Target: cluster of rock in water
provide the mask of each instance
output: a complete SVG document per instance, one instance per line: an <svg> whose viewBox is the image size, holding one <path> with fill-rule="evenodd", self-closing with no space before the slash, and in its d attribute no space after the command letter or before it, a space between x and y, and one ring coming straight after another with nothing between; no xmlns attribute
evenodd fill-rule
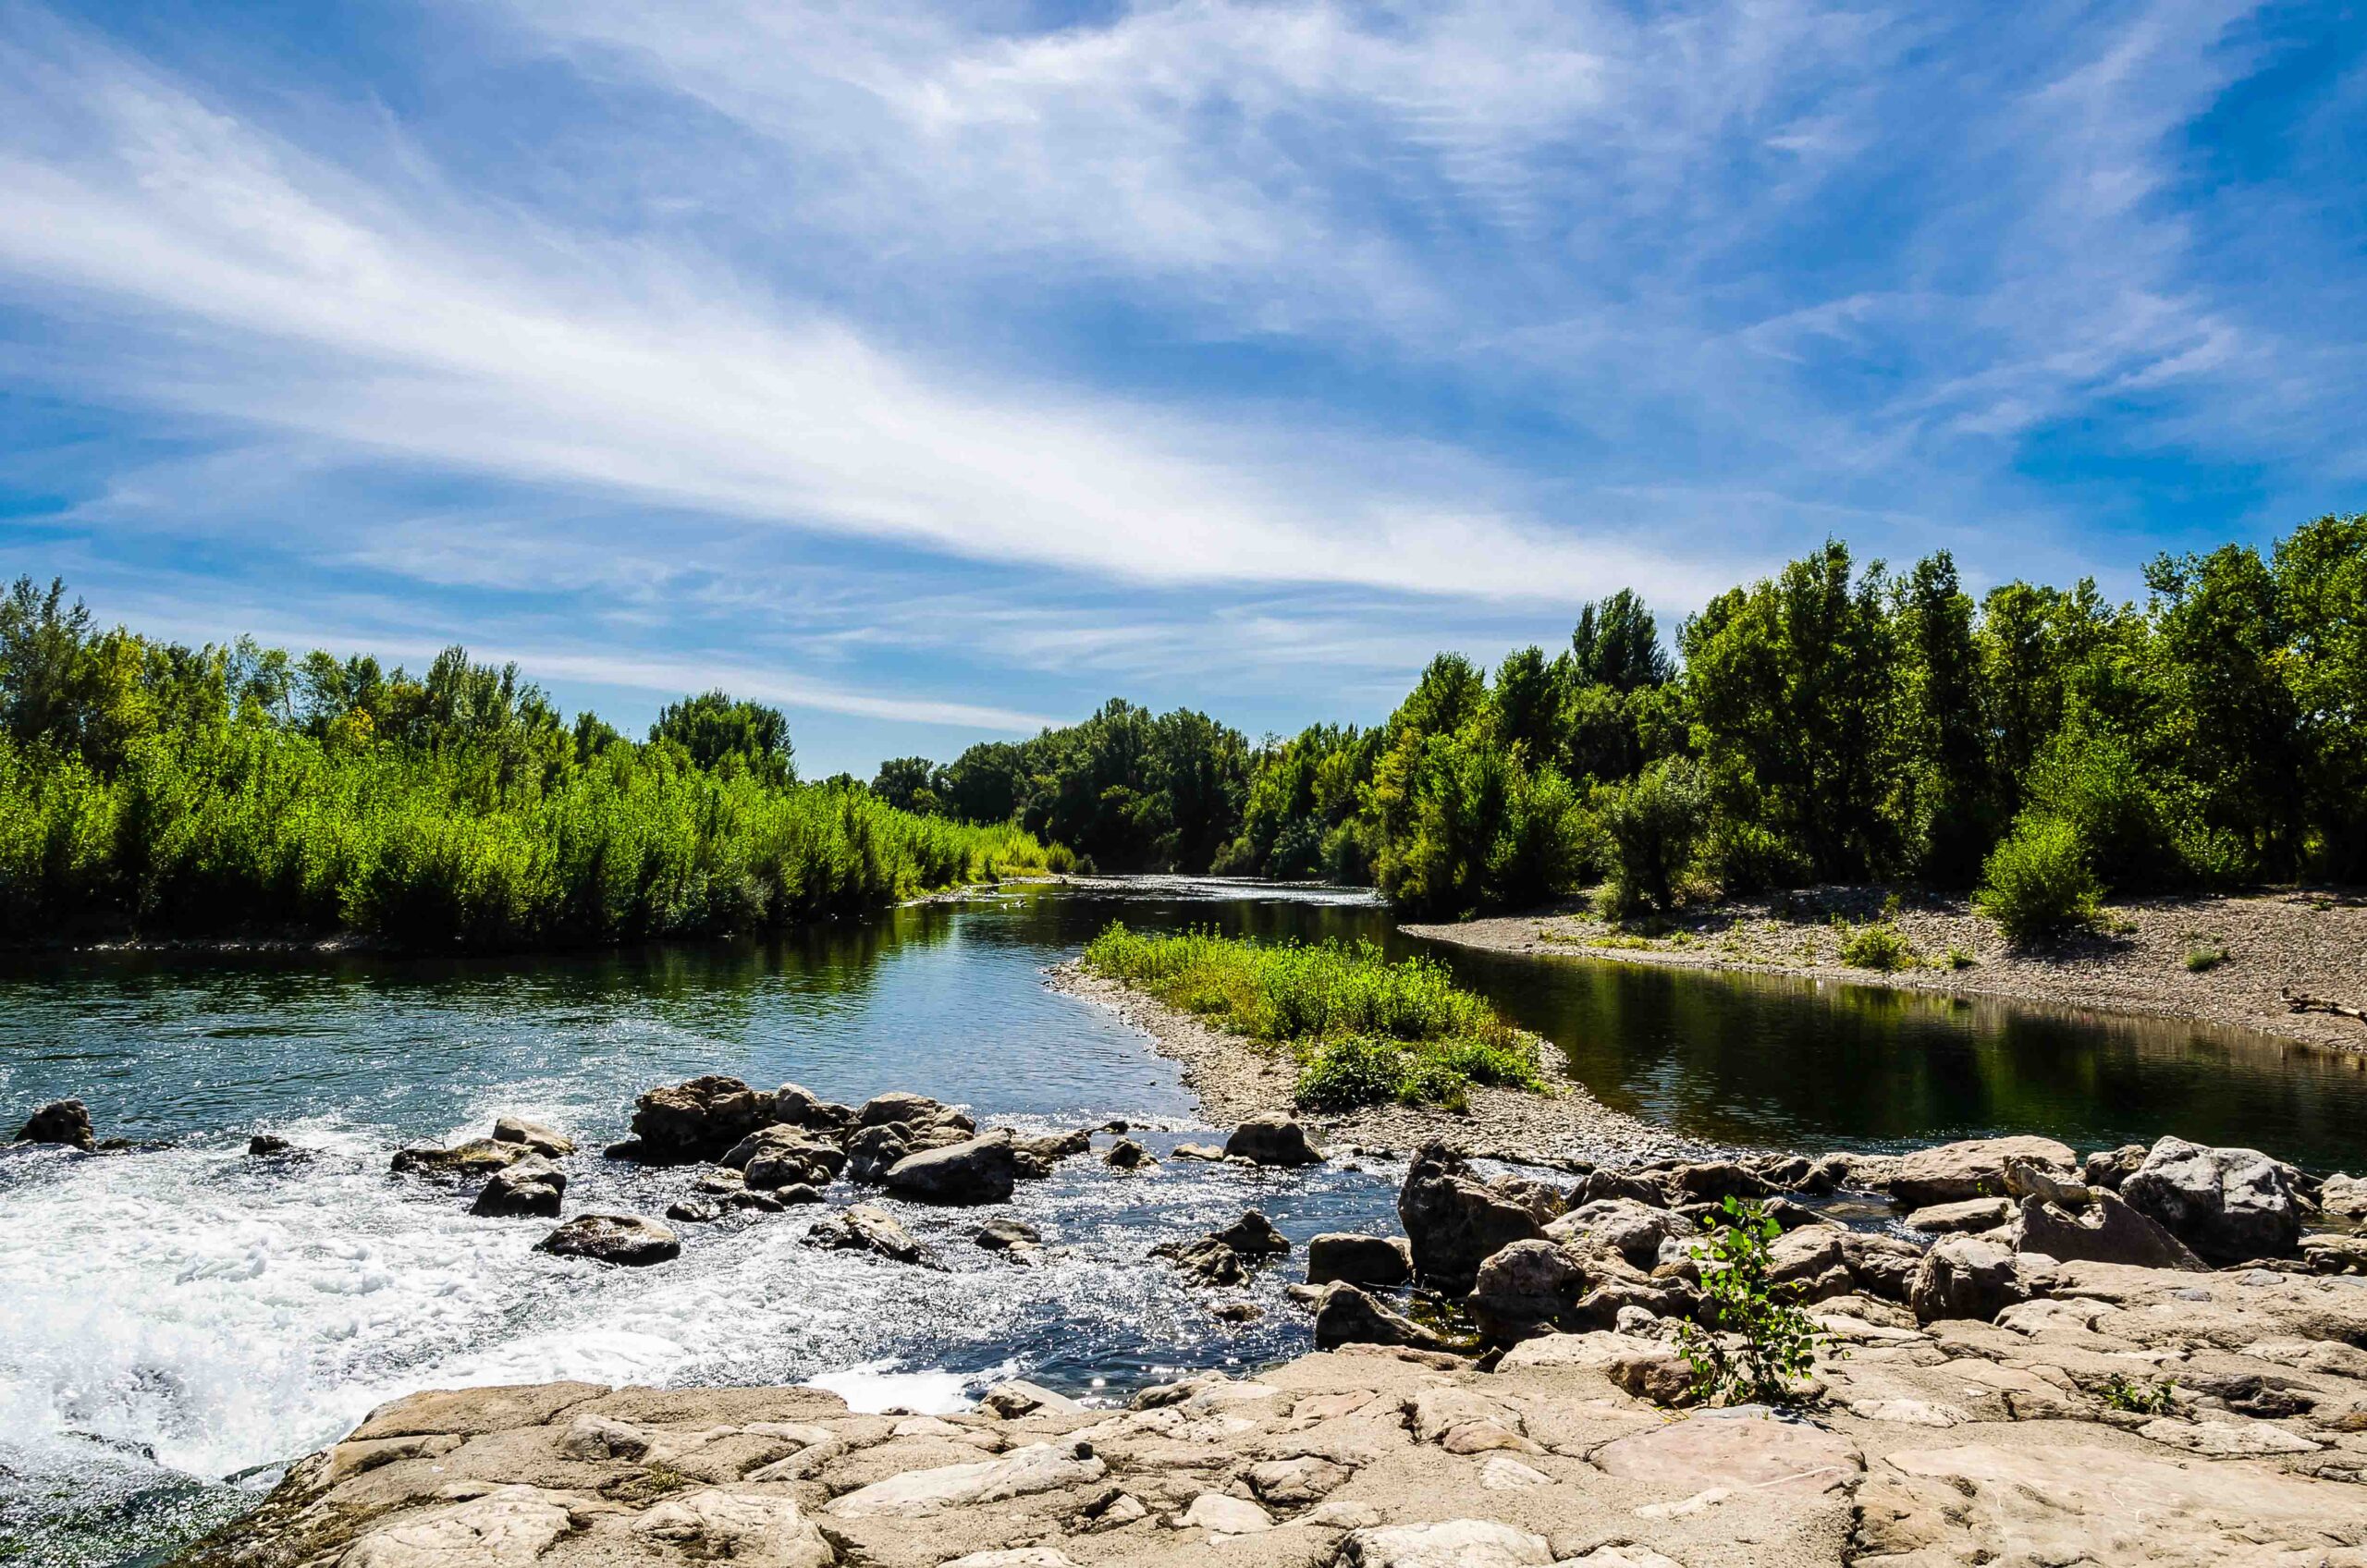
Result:
<svg viewBox="0 0 2367 1568"><path fill-rule="evenodd" d="M1294 1292L1313 1308L1318 1353L1242 1380L1212 1374L1098 1410L1027 1384L1001 1386L963 1415L858 1415L814 1389L619 1390L576 1383L420 1394L380 1409L344 1442L298 1464L258 1513L192 1550L190 1563L399 1568L726 1561L771 1568L1065 1568L1104 1563L1344 1564L1351 1568L1705 1568L1715 1563L2367 1565L2367 1262L2343 1222L2367 1217L2367 1182L2312 1177L2262 1154L2168 1139L2081 1158L2054 1140L2004 1137L1903 1155L1678 1160L1571 1172L1574 1182L1485 1174L1441 1144L1412 1158L1397 1199L1403 1236L1318 1236ZM849 1108L705 1078L643 1096L619 1158L709 1166L715 1199L865 1180L926 1201L994 1203L1091 1137L1020 1138L914 1095ZM1779 1220L1774 1278L1796 1286L1828 1341L1796 1412L1697 1407L1675 1328L1700 1316L1699 1221L1727 1196L1756 1200ZM1291 1244L1257 1214L1164 1252L1196 1278L1228 1284L1289 1253ZM548 1130L509 1122L472 1151L408 1151L407 1169L497 1160L485 1185L568 1154ZM1202 1156L1281 1167L1324 1158L1287 1118L1263 1118ZM884 1209L855 1203L815 1230L824 1240L926 1266ZM1858 1230L1820 1218L1830 1194L1886 1194L1894 1224ZM1392 1304L1402 1288L1466 1317L1473 1332L1450 1336ZM1012 1252L1036 1244L1023 1226L995 1220L979 1239Z"/></svg>

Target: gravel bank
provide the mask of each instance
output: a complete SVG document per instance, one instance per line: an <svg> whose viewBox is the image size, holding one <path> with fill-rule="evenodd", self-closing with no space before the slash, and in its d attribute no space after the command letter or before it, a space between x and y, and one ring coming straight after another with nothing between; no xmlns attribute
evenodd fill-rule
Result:
<svg viewBox="0 0 2367 1568"><path fill-rule="evenodd" d="M1881 919L1889 888L1833 887L1683 911L1653 937L1624 936L1579 908L1445 925L1406 925L1408 934L1493 950L1788 974L1952 995L1996 997L2056 1006L2191 1019L2238 1026L2329 1047L2367 1052L2367 1024L2332 1013L2291 1011L2284 989L2367 1009L2367 893L2306 889L2243 897L2171 898L2116 902L2097 930L2037 952L2017 952L1965 899L1900 891L1902 906L1892 921L1924 962L1923 967L1886 974L1843 963L1835 918L1857 924ZM1952 948L1972 958L1968 968L1943 967ZM2190 970L2190 954L2219 959Z"/></svg>
<svg viewBox="0 0 2367 1568"><path fill-rule="evenodd" d="M1475 1084L1466 1114L1389 1105L1333 1116L1296 1112L1293 1105L1294 1074L1287 1058L1110 980L1085 973L1076 960L1046 970L1050 988L1110 1009L1149 1037L1156 1050L1183 1065L1184 1077L1212 1124L1227 1128L1260 1112L1293 1111L1325 1142L1398 1151L1413 1149L1430 1138L1449 1139L1475 1156L1547 1164L1567 1160L1624 1164L1698 1151L1701 1145L1604 1106L1559 1069L1557 1051L1539 1052L1539 1062L1553 1088L1547 1096Z"/></svg>

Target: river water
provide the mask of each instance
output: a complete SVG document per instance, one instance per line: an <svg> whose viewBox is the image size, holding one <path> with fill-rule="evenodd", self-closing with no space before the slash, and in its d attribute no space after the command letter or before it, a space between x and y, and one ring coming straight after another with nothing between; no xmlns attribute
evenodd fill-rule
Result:
<svg viewBox="0 0 2367 1568"><path fill-rule="evenodd" d="M2204 1027L1964 1005L1863 988L1470 952L1402 937L1365 896L1152 878L917 906L768 943L509 960L253 960L136 955L19 961L0 974L0 1117L69 1093L86 1100L101 1131L166 1146L106 1158L44 1151L0 1156L0 1560L70 1564L148 1562L252 1503L276 1463L333 1440L375 1403L416 1388L567 1378L661 1383L822 1381L862 1403L954 1409L1002 1376L1111 1395L1194 1368L1258 1366L1306 1348L1305 1319L1282 1302L1283 1268L1254 1286L1264 1318L1223 1325L1144 1251L1261 1207L1297 1243L1324 1229L1392 1230L1396 1170L1382 1163L1281 1177L1176 1162L1136 1180L1074 1159L1012 1206L1065 1253L1037 1269L1003 1264L967 1242L980 1212L901 1211L951 1267L938 1274L797 1246L805 1214L685 1228L684 1256L653 1270L598 1269L534 1254L545 1222L473 1220L453 1191L387 1176L391 1148L483 1133L502 1111L552 1122L592 1148L619 1134L639 1090L711 1070L855 1102L888 1088L916 1089L1029 1130L1130 1120L1159 1151L1202 1131L1176 1071L1106 1011L1044 989L1039 974L1115 917L1138 926L1378 940L1394 953L1429 951L1567 1052L1576 1074L1607 1102L1711 1141L1803 1148L1895 1146L2002 1131L2048 1132L2084 1148L2177 1133L2262 1147L2320 1168L2367 1166L2367 1077L2358 1061ZM572 1160L569 1207L656 1211L687 1187L688 1172L645 1172L585 1155ZM268 1130L319 1152L292 1170L245 1159L245 1139Z"/></svg>

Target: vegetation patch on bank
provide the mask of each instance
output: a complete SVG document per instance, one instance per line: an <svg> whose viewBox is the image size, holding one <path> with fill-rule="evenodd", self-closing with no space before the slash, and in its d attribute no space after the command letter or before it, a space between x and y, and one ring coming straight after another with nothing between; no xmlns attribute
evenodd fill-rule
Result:
<svg viewBox="0 0 2367 1568"><path fill-rule="evenodd" d="M1387 1102L1460 1108L1473 1084L1541 1091L1547 1086L1536 1065L1533 1040L1500 1016L1484 998L1454 986L1442 965L1417 957L1392 963L1373 943L1265 943L1203 933L1149 936L1114 922L1085 949L1085 969L1207 1020L1228 1033L1286 1048L1298 1065L1295 1101L1308 1109L1340 1109Z"/></svg>

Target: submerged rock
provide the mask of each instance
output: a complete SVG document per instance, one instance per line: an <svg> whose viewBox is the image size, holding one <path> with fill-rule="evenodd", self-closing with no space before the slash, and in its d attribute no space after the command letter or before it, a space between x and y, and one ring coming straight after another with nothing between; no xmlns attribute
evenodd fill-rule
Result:
<svg viewBox="0 0 2367 1568"><path fill-rule="evenodd" d="M1110 1168L1123 1171L1142 1170L1157 1166L1159 1162L1142 1144L1129 1137L1120 1137L1104 1154L1103 1162Z"/></svg>
<svg viewBox="0 0 2367 1568"><path fill-rule="evenodd" d="M927 1247L914 1239L889 1213L873 1205L857 1203L815 1224L803 1240L803 1244L824 1249L868 1251L896 1262L931 1268L944 1268Z"/></svg>
<svg viewBox="0 0 2367 1568"><path fill-rule="evenodd" d="M88 1109L80 1099L68 1098L43 1105L35 1110L15 1135L18 1142L64 1145L88 1152L96 1148L97 1142Z"/></svg>
<svg viewBox="0 0 2367 1568"><path fill-rule="evenodd" d="M1245 1257L1261 1258L1288 1255L1292 1245L1261 1212L1250 1210L1228 1227L1210 1233L1211 1239L1222 1243Z"/></svg>
<svg viewBox="0 0 2367 1568"><path fill-rule="evenodd" d="M672 1259L680 1255L681 1247L677 1234L664 1225L638 1215L584 1214L562 1224L538 1243L536 1250L558 1256L628 1266L646 1266Z"/></svg>

